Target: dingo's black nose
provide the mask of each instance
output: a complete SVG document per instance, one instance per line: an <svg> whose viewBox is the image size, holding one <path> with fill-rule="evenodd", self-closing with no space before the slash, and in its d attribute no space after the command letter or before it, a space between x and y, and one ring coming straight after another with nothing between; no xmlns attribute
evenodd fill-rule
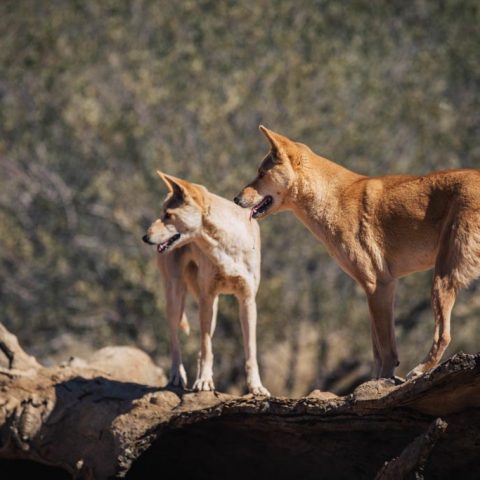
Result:
<svg viewBox="0 0 480 480"><path fill-rule="evenodd" d="M238 197L240 196L236 196L233 200L235 204L240 205L240 202L242 200Z"/></svg>
<svg viewBox="0 0 480 480"><path fill-rule="evenodd" d="M143 242L150 244L148 243L150 243L148 235L144 235L142 238Z"/></svg>

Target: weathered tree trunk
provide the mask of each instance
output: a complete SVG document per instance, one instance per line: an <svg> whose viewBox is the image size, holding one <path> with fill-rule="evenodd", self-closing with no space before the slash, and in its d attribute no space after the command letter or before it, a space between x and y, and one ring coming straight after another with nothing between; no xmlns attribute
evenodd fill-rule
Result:
<svg viewBox="0 0 480 480"><path fill-rule="evenodd" d="M341 397L325 392L316 391L301 399L237 397L215 392L189 393L158 387L165 381L162 373L142 351L124 347L110 347L99 352L89 362L74 360L65 365L49 368L43 367L21 350L15 337L2 328L0 332L0 351L6 353L0 372L0 457L17 461L0 460L0 468L20 469L29 460L59 467L77 478L107 478L117 476L133 478L169 478L172 473L183 478L375 478L396 478L423 470L426 478L480 478L480 355L457 354L429 374L397 386L391 381L371 381L363 384L351 394ZM449 426L425 433L436 417Z"/></svg>

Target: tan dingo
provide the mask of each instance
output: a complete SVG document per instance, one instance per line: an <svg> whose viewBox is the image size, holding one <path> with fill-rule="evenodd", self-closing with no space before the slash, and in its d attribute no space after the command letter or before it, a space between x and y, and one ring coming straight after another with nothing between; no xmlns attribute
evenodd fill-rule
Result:
<svg viewBox="0 0 480 480"><path fill-rule="evenodd" d="M197 377L193 386L194 390L214 390L212 340L215 327L219 294L234 294L238 300L246 361L247 386L250 392L257 395L270 395L261 382L257 363L256 342L256 325L257 315L255 298L260 280L260 236L257 221L249 221L249 214L229 201L209 192L205 187L157 172L169 188L169 194L164 202L162 216L151 225L143 239L147 243L157 245L159 267L163 275L166 294L167 315L170 329L172 366L170 384L185 387L187 382L186 374L182 362L178 336L178 326L188 329L188 323L184 314L184 303L187 289L198 302L201 332L201 347L199 355Z"/></svg>
<svg viewBox="0 0 480 480"><path fill-rule="evenodd" d="M307 146L293 141L261 126L261 130L271 144L271 151L262 161L256 179L244 188L234 201L242 207L250 208L253 218L264 217L278 211L291 210L324 245L343 270L359 283L366 293L371 315L371 332L377 377L391 377L398 362L394 328L393 310L395 287L398 278L416 272L435 268L431 296L435 324L433 344L424 360L408 374L410 378L430 370L437 365L450 341L450 320L451 312L458 290L480 275L480 171L472 169L453 170L432 173L424 176L393 175L377 177L368 177L357 174L313 153Z"/></svg>

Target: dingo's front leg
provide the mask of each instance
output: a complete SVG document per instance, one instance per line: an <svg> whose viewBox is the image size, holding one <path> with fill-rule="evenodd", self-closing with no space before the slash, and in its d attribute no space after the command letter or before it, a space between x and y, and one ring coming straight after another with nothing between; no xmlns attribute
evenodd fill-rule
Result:
<svg viewBox="0 0 480 480"><path fill-rule="evenodd" d="M245 356L245 367L246 371L247 385L249 392L255 395L261 395L270 396L269 392L262 384L260 377L257 359L256 338L256 333L257 313L255 297L248 297L246 298L238 298L239 303L240 315L244 346Z"/></svg>
<svg viewBox="0 0 480 480"><path fill-rule="evenodd" d="M214 332L216 321L218 301L218 296L216 297L200 297L199 311L201 332L201 347L198 359L197 376L193 389L197 391L214 391L213 372L213 364L212 337Z"/></svg>
<svg viewBox="0 0 480 480"><path fill-rule="evenodd" d="M393 312L394 297L396 282L392 279L389 283L378 284L373 292L367 292L368 300L371 316L371 324L373 347L376 364L376 374L377 378L388 378L393 377L395 368L399 364L395 338L395 334Z"/></svg>

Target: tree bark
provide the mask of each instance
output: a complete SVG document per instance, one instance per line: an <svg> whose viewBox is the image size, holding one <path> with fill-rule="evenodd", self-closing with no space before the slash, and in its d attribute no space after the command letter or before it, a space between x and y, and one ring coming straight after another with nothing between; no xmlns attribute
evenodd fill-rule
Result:
<svg viewBox="0 0 480 480"><path fill-rule="evenodd" d="M418 465L425 465L425 477L444 478L454 474L478 479L480 451L480 355L457 354L427 375L400 385L388 380L365 382L348 395L339 397L328 392L315 391L306 397L297 399L233 396L217 392L195 393L160 387L165 381L163 374L142 351L126 347L107 347L87 361L73 360L55 367L43 367L21 349L15 337L2 327L0 331L0 350L7 351L0 370L0 459L17 459L16 467L26 460L59 467L75 478L156 478L173 473L189 477L208 478L372 478L399 463L397 459L382 467L389 459L408 457L402 451L439 416L448 424L448 430L425 450L427 443L418 442Z"/></svg>

